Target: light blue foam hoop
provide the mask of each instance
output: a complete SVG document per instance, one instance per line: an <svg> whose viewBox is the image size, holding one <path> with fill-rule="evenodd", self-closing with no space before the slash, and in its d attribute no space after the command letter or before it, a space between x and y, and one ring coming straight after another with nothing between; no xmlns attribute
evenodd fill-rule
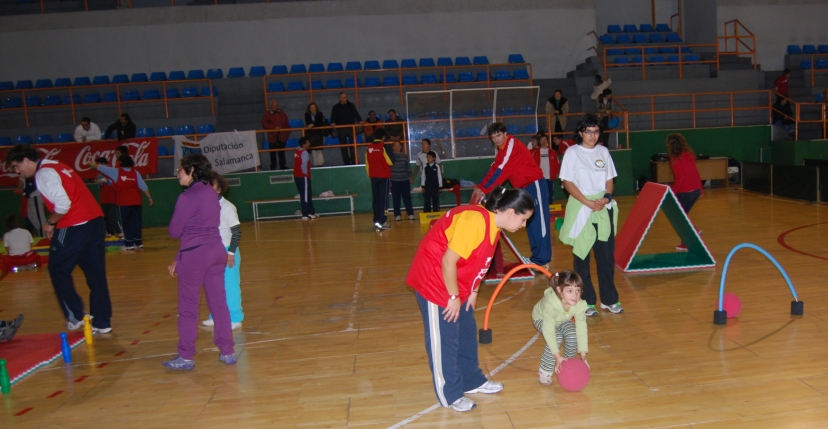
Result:
<svg viewBox="0 0 828 429"><path fill-rule="evenodd" d="M725 282L730 261L733 256L739 249L746 248L751 248L758 251L769 259L781 273L789 288L795 301L799 302L796 292L788 275L778 262L766 251L760 247L750 243L743 243L734 247L729 253L724 264L720 285L720 292L718 304L718 311L723 311L723 299Z"/></svg>

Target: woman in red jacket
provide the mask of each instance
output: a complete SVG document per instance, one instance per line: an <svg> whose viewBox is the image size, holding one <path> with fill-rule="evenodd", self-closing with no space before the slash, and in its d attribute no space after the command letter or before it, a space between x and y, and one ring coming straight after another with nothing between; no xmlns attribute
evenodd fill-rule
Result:
<svg viewBox="0 0 828 429"><path fill-rule="evenodd" d="M702 184L695 160L695 154L681 134L672 134L667 137L666 145L674 178L671 188L685 213L688 214L691 208L701 195L702 191ZM682 243L676 247L677 250L686 251L687 247Z"/></svg>
<svg viewBox="0 0 828 429"><path fill-rule="evenodd" d="M502 383L488 380L479 367L476 323L474 317L478 288L488 269L501 229L514 232L524 227L534 211L535 203L530 193L523 189L508 189L498 186L485 198L484 205L465 205L449 210L432 226L419 245L405 282L414 289L424 324L426 348L433 377L434 389L441 406L462 412L474 409L475 403L463 394L485 393L492 394L503 390Z"/></svg>

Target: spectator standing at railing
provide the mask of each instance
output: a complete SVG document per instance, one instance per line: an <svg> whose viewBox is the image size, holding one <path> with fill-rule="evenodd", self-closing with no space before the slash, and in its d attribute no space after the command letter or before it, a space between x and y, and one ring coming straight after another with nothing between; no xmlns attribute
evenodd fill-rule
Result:
<svg viewBox="0 0 828 429"><path fill-rule="evenodd" d="M318 167L324 165L324 156L321 148L323 145L323 140L326 135L330 135L331 131L329 128L323 128L330 126L329 122L319 110L318 106L315 102L311 102L308 106L305 115L305 122L308 129L306 135L310 141L310 148L319 148L309 150L313 159L313 166Z"/></svg>
<svg viewBox="0 0 828 429"><path fill-rule="evenodd" d="M554 119L552 124L554 132L561 132L565 130L567 121L567 117L565 116L569 111L569 107L568 100L562 96L562 91L558 88L554 93L553 97L549 98L546 104L546 113L549 115L553 115Z"/></svg>
<svg viewBox="0 0 828 429"><path fill-rule="evenodd" d="M591 95L591 100L596 100L602 95L604 90L608 88L611 84L612 80L608 78L605 81L600 75L596 75L594 81L594 85L593 92Z"/></svg>
<svg viewBox="0 0 828 429"><path fill-rule="evenodd" d="M788 98L789 92L789 78L791 75L791 70L786 68L783 72L783 74L777 78L774 82L774 91L783 96Z"/></svg>
<svg viewBox="0 0 828 429"><path fill-rule="evenodd" d="M130 116L125 113L120 116L118 121L107 127L104 137L107 139L116 139L120 141L123 140L135 138L137 127L131 120Z"/></svg>
<svg viewBox="0 0 828 429"><path fill-rule="evenodd" d="M392 109L388 111L388 118L386 122L384 127L387 135L390 140L395 141L401 141L403 134L403 130L405 123L397 114L395 110Z"/></svg>
<svg viewBox="0 0 828 429"><path fill-rule="evenodd" d="M613 99L612 90L606 88L596 101L596 113L602 123L602 130L603 130L599 143L606 146L609 134L605 131L609 129L609 121L612 117L613 113Z"/></svg>
<svg viewBox="0 0 828 429"><path fill-rule="evenodd" d="M279 104L277 100L271 99L269 103L269 109L264 114L262 118L262 128L268 130L275 130L275 132L268 132L267 137L270 149L284 149L291 131L281 131L279 130L290 128L289 120L284 111L279 108ZM286 158L284 150L276 152L270 152L270 162L271 170L275 170L277 154L278 152L279 168L283 170L286 169Z"/></svg>
<svg viewBox="0 0 828 429"><path fill-rule="evenodd" d="M363 125L363 129L365 141L369 142L373 141L374 137L374 132L378 129L383 128L383 124L382 119L378 118L374 110L370 110L368 114L368 118L364 121Z"/></svg>
<svg viewBox="0 0 828 429"><path fill-rule="evenodd" d="M76 142L88 142L101 140L101 132L99 126L91 121L89 117L83 117L80 125L77 126L74 133L74 138Z"/></svg>
<svg viewBox="0 0 828 429"><path fill-rule="evenodd" d="M331 126L362 124L363 121L355 105L349 101L345 92L339 93L339 102L332 107L332 111L330 116ZM347 127L335 129L336 131L340 145L349 145L355 143L355 128ZM356 159L353 147L349 146L344 146L340 148L344 165L352 165L356 163Z"/></svg>

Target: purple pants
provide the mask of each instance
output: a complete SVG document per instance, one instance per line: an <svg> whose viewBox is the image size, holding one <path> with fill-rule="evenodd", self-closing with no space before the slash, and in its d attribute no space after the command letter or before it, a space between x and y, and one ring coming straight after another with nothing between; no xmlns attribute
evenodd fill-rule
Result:
<svg viewBox="0 0 828 429"><path fill-rule="evenodd" d="M189 251L181 252L176 267L179 299L178 306L179 315L178 324L179 337L178 352L181 357L187 360L192 360L195 354L195 345L198 335L198 322L201 287L203 283L209 310L214 320L214 342L223 356L235 353L231 325L224 284L224 273L227 260L227 253L221 241L217 240L213 243L205 244Z"/></svg>

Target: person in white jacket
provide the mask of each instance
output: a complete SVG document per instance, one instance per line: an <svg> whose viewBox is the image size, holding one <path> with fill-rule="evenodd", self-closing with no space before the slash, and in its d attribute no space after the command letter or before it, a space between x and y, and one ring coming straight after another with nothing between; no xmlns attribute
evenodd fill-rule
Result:
<svg viewBox="0 0 828 429"><path fill-rule="evenodd" d="M74 133L74 138L76 142L84 142L97 141L101 140L101 131L98 125L94 123L87 117L83 117L80 125L77 126Z"/></svg>
<svg viewBox="0 0 828 429"><path fill-rule="evenodd" d="M591 95L591 100L596 100L602 95L604 90L608 88L611 85L612 81L609 77L605 81L601 75L596 75L595 78L593 93Z"/></svg>

